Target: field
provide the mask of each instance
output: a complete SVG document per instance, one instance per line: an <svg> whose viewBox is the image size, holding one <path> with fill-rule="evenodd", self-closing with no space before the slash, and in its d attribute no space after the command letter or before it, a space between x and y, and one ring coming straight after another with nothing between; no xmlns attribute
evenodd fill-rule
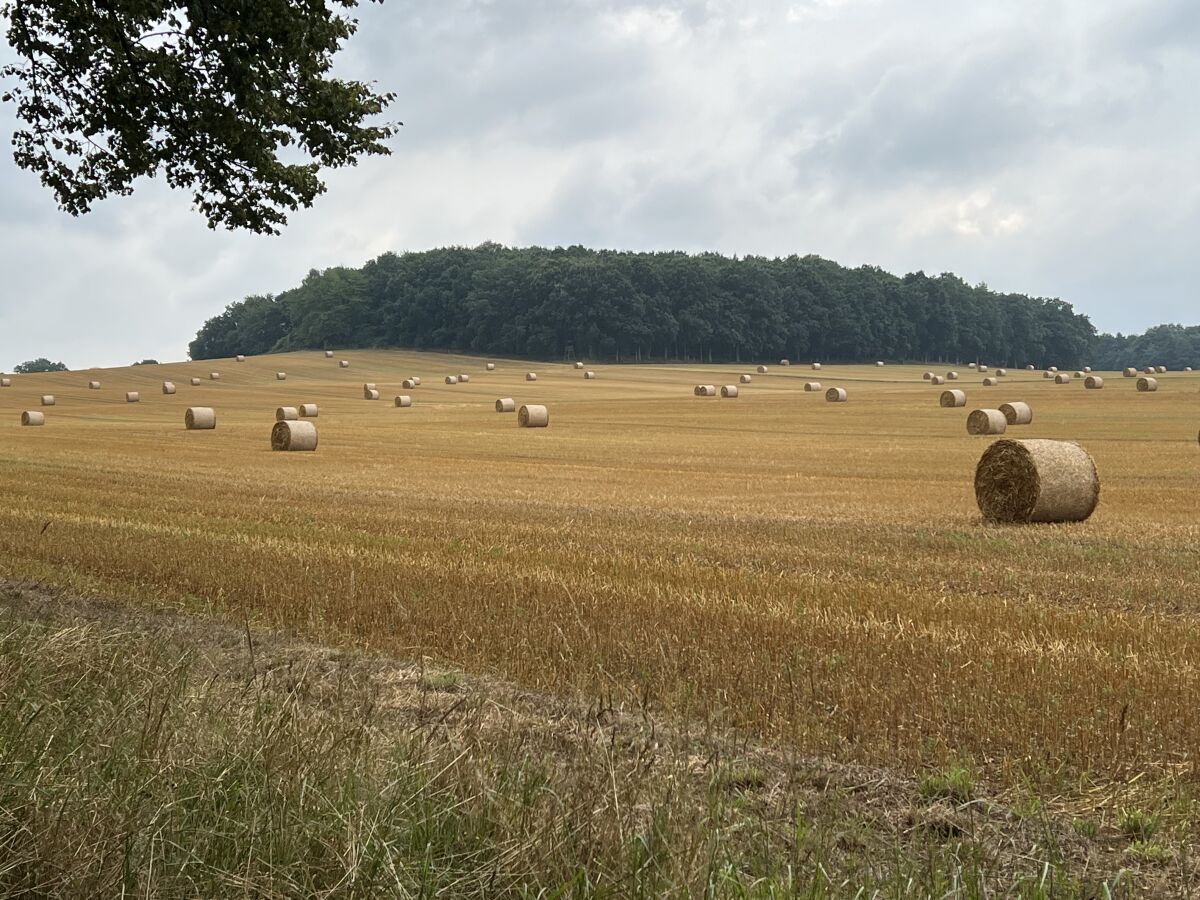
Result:
<svg viewBox="0 0 1200 900"><path fill-rule="evenodd" d="M733 383L755 366L597 365L594 382L569 366L484 360L422 353L340 350L349 370L315 353L18 377L0 395L0 575L260 628L498 679L542 694L689 723L783 752L880 768L916 780L964 770L998 803L1035 804L1084 833L1119 843L1135 836L1142 858L1190 881L1198 815L1193 796L1200 743L1200 559L1194 488L1200 467L1200 375L1167 373L1155 394L1136 394L1132 380L1107 372L1104 391L1051 383L1038 372L1013 371L995 388L960 366L967 410L941 409L921 367L772 366L734 400L693 398L692 385ZM1035 423L1008 436L1076 439L1095 457L1103 485L1098 512L1083 525L1000 527L981 523L971 487L974 465L991 439L966 435L965 412L1018 398L1032 404ZM272 453L268 439L277 405L319 404L317 453ZM491 406L499 396L549 406L550 428L522 429ZM43 428L20 428L18 415L48 392L58 397ZM185 432L183 410L192 405L217 409L216 431ZM849 390L845 405L802 390L809 379ZM383 399L363 401L362 382L376 382ZM444 374L470 373L470 384L444 385ZM1129 828L1131 815L1155 822L1153 830ZM391 406L398 393L412 394L412 409ZM424 384L405 392L399 382L412 374ZM179 386L175 397L160 394L164 378Z"/></svg>

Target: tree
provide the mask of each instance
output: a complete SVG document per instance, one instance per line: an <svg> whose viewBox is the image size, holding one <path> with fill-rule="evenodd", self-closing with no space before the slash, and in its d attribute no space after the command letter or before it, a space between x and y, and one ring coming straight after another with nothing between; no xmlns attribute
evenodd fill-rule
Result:
<svg viewBox="0 0 1200 900"><path fill-rule="evenodd" d="M149 365L158 365L159 361L155 359L144 359L140 361L133 363L134 366Z"/></svg>
<svg viewBox="0 0 1200 900"><path fill-rule="evenodd" d="M41 373L67 371L68 367L63 362L52 362L43 356L35 359L24 362L15 367L14 371L20 374Z"/></svg>
<svg viewBox="0 0 1200 900"><path fill-rule="evenodd" d="M22 126L13 137L16 164L39 175L63 210L78 216L109 195L130 195L136 178L163 173L171 186L189 191L209 225L272 234L287 222L287 212L306 207L325 189L319 171L354 164L360 156L389 153L383 141L396 132L393 124L367 125L394 97L361 82L332 78L332 57L355 31L358 22L337 12L356 8L358 0L101 0L0 0L0 17L8 19L8 40L20 61L0 68L0 76L13 84L1 97L13 103Z"/></svg>

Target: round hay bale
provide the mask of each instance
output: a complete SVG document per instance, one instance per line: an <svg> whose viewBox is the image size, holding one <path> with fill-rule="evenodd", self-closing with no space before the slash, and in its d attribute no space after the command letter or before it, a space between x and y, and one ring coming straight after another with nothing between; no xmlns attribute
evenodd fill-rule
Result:
<svg viewBox="0 0 1200 900"><path fill-rule="evenodd" d="M739 388L735 385L723 385L720 390L720 396L723 398L737 398L739 394Z"/></svg>
<svg viewBox="0 0 1200 900"><path fill-rule="evenodd" d="M547 407L542 405L522 405L518 413L518 421L519 427L525 428L548 427L549 421L549 416Z"/></svg>
<svg viewBox="0 0 1200 900"><path fill-rule="evenodd" d="M717 391L714 385L696 385L694 389L694 396L701 397L717 397Z"/></svg>
<svg viewBox="0 0 1200 900"><path fill-rule="evenodd" d="M1028 403L1020 401L1014 401L1002 404L999 408L1005 418L1008 425L1028 425L1032 423L1033 419L1033 415L1032 410Z"/></svg>
<svg viewBox="0 0 1200 900"><path fill-rule="evenodd" d="M977 368L977 372L982 373L986 373L989 371L989 367L985 365L978 365Z"/></svg>
<svg viewBox="0 0 1200 900"><path fill-rule="evenodd" d="M416 383L413 379L409 378L402 381L402 387L405 389L412 389L416 387Z"/></svg>
<svg viewBox="0 0 1200 900"><path fill-rule="evenodd" d="M458 382L458 377L453 375L448 375L450 376L445 376L444 381L445 385L456 385Z"/></svg>
<svg viewBox="0 0 1200 900"><path fill-rule="evenodd" d="M369 391L377 389L376 383L363 383L362 388L364 395Z"/></svg>
<svg viewBox="0 0 1200 900"><path fill-rule="evenodd" d="M982 381L982 386L996 386L998 382L997 378L989 376L990 377L985 377Z"/></svg>
<svg viewBox="0 0 1200 900"><path fill-rule="evenodd" d="M533 372L527 372L525 378L526 382L532 382L537 380L537 374Z"/></svg>
<svg viewBox="0 0 1200 900"><path fill-rule="evenodd" d="M1094 375L1087 375L1084 382L1085 389L1094 390L1103 389L1104 385L1104 381L1102 377Z"/></svg>
<svg viewBox="0 0 1200 900"><path fill-rule="evenodd" d="M768 368L764 365L759 365L755 371L759 374L765 374L768 372Z"/></svg>
<svg viewBox="0 0 1200 900"><path fill-rule="evenodd" d="M1031 364L1026 366L1026 370L1031 371L1035 371L1035 366Z"/></svg>
<svg viewBox="0 0 1200 900"><path fill-rule="evenodd" d="M822 363L816 362L811 364L811 369L814 371L820 371L822 367Z"/></svg>
<svg viewBox="0 0 1200 900"><path fill-rule="evenodd" d="M1166 366L1157 366L1155 371L1159 374L1165 374L1168 370Z"/></svg>
<svg viewBox="0 0 1200 900"><path fill-rule="evenodd" d="M804 386L804 392L819 392L822 390L822 386L820 382L807 382Z"/></svg>
<svg viewBox="0 0 1200 900"><path fill-rule="evenodd" d="M1189 366L1182 370L1186 373L1191 373L1193 370L1193 368Z"/></svg>
<svg viewBox="0 0 1200 900"><path fill-rule="evenodd" d="M204 407L189 407L185 413L185 430L211 430L216 428L216 419L215 412L212 408Z"/></svg>
<svg viewBox="0 0 1200 900"><path fill-rule="evenodd" d="M307 404L301 404L298 409L301 418L313 418L318 417L319 413L318 404L309 403Z"/></svg>
<svg viewBox="0 0 1200 900"><path fill-rule="evenodd" d="M339 360L339 368L346 369L350 367L350 362L347 360Z"/></svg>
<svg viewBox="0 0 1200 900"><path fill-rule="evenodd" d="M930 379L932 385L937 386L943 386L946 382L946 378L943 376L935 376Z"/></svg>
<svg viewBox="0 0 1200 900"><path fill-rule="evenodd" d="M294 421L300 419L300 413L298 407L278 407L275 415L276 421Z"/></svg>
<svg viewBox="0 0 1200 900"><path fill-rule="evenodd" d="M1072 377L1076 379L1080 379L1085 377L1085 373L1081 370L1076 370Z"/></svg>
<svg viewBox="0 0 1200 900"><path fill-rule="evenodd" d="M236 356L236 360L239 364L240 363L244 362L246 358L244 355L238 355Z"/></svg>
<svg viewBox="0 0 1200 900"><path fill-rule="evenodd" d="M1049 372L1054 373L1058 373L1059 369L1055 366L1050 366L1048 369Z"/></svg>
<svg viewBox="0 0 1200 900"><path fill-rule="evenodd" d="M923 380L930 381L935 377L933 372L926 371L922 376Z"/></svg>
<svg viewBox="0 0 1200 900"><path fill-rule="evenodd" d="M221 376L219 372L209 372L209 379L213 381L219 380Z"/></svg>
<svg viewBox="0 0 1200 900"><path fill-rule="evenodd" d="M199 386L202 382L199 377L192 377L190 380L190 384L193 386Z"/></svg>
<svg viewBox="0 0 1200 900"><path fill-rule="evenodd" d="M998 368L995 374L999 377L1006 377L1008 373L1005 368Z"/></svg>
<svg viewBox="0 0 1200 900"><path fill-rule="evenodd" d="M581 370L585 367L583 362L578 362L578 361L574 363L574 368L577 370Z"/></svg>
<svg viewBox="0 0 1200 900"><path fill-rule="evenodd" d="M1156 392L1158 388L1158 383L1156 378L1150 377L1139 377L1136 383L1136 388L1137 392Z"/></svg>
<svg viewBox="0 0 1200 900"><path fill-rule="evenodd" d="M397 395L394 399L394 406L400 408L408 408L412 406L412 401L410 396L406 395Z"/></svg>
<svg viewBox="0 0 1200 900"><path fill-rule="evenodd" d="M498 413L508 413L516 411L516 406L514 398L501 398L496 400L495 405L495 411Z"/></svg>
<svg viewBox="0 0 1200 900"><path fill-rule="evenodd" d="M1052 373L1048 370L1043 371L1043 379L1050 379L1054 378L1054 373Z"/></svg>
<svg viewBox="0 0 1200 900"><path fill-rule="evenodd" d="M1072 379L1070 375L1066 373L1058 373L1054 379L1055 384L1061 385L1070 383Z"/></svg>
<svg viewBox="0 0 1200 900"><path fill-rule="evenodd" d="M994 442L983 454L977 466L974 483L977 502L985 520L1003 523L1076 522L1087 520L1099 504L1100 482L1094 460L1081 446L1071 442L1048 440L1005 440Z"/></svg>
<svg viewBox="0 0 1200 900"><path fill-rule="evenodd" d="M330 350L324 350L324 358L330 359L334 357L334 352Z"/></svg>
<svg viewBox="0 0 1200 900"><path fill-rule="evenodd" d="M126 392L126 399L127 403L136 403L140 401L140 396L139 392L134 391L132 392Z"/></svg>
<svg viewBox="0 0 1200 900"><path fill-rule="evenodd" d="M165 395L175 395L177 390L174 383L170 381L164 381L162 384L162 393Z"/></svg>
<svg viewBox="0 0 1200 900"><path fill-rule="evenodd" d="M838 387L828 389L825 396L826 401L831 403L846 402L848 397L846 389Z"/></svg>
<svg viewBox="0 0 1200 900"><path fill-rule="evenodd" d="M959 376L958 371L950 371L946 373L945 378L950 381L958 380Z"/></svg>
<svg viewBox="0 0 1200 900"><path fill-rule="evenodd" d="M786 359L781 359L779 363L780 366L787 367L791 365L790 360Z"/></svg>
<svg viewBox="0 0 1200 900"><path fill-rule="evenodd" d="M487 363L486 366L486 370L489 371L494 371L496 367L494 363Z"/></svg>
<svg viewBox="0 0 1200 900"><path fill-rule="evenodd" d="M1005 433L1007 426L1006 416L998 409L975 409L969 415L967 421L967 432L971 435L996 435Z"/></svg>
<svg viewBox="0 0 1200 900"><path fill-rule="evenodd" d="M1082 371L1085 375L1093 373L1092 372L1092 368L1089 366L1084 366L1082 370Z"/></svg>
<svg viewBox="0 0 1200 900"><path fill-rule="evenodd" d="M42 426L45 422L45 414L39 411L30 410L22 412L21 417L21 426Z"/></svg>
<svg viewBox="0 0 1200 900"><path fill-rule="evenodd" d="M875 366L878 367L882 367L886 364L882 361L876 361Z"/></svg>
<svg viewBox="0 0 1200 900"><path fill-rule="evenodd" d="M459 374L458 379L460 383L468 383L470 380L470 374Z"/></svg>
<svg viewBox="0 0 1200 900"><path fill-rule="evenodd" d="M374 401L379 399L380 395L379 391L374 389L369 391L364 392L364 399L367 400Z"/></svg>
<svg viewBox="0 0 1200 900"><path fill-rule="evenodd" d="M752 376L748 374L742 374L739 379L740 384L748 384L752 383Z"/></svg>
<svg viewBox="0 0 1200 900"><path fill-rule="evenodd" d="M968 364L968 368L974 370L977 368L977 364L973 362Z"/></svg>
<svg viewBox="0 0 1200 900"><path fill-rule="evenodd" d="M1146 375L1153 375L1157 374L1157 368L1152 366L1148 366L1143 369L1143 373Z"/></svg>
<svg viewBox="0 0 1200 900"><path fill-rule="evenodd" d="M1138 374L1137 369L1132 367L1128 367L1123 370L1123 377L1130 378L1136 378Z"/></svg>
<svg viewBox="0 0 1200 900"><path fill-rule="evenodd" d="M41 398L41 405L44 407L52 406L56 405L56 399L54 395L43 395Z"/></svg>
<svg viewBox="0 0 1200 900"><path fill-rule="evenodd" d="M101 385L99 381L89 381L88 386L89 390L101 390Z"/></svg>
<svg viewBox="0 0 1200 900"><path fill-rule="evenodd" d="M584 372L584 376L585 380L594 380L596 377L596 372L589 370Z"/></svg>
<svg viewBox="0 0 1200 900"><path fill-rule="evenodd" d="M317 431L314 424L306 420L297 421L280 421L275 423L271 433L271 445L273 451L315 451L318 443Z"/></svg>
<svg viewBox="0 0 1200 900"><path fill-rule="evenodd" d="M2 378L0 381L0 388L11 388L12 384L12 380L9 378Z"/></svg>
<svg viewBox="0 0 1200 900"><path fill-rule="evenodd" d="M413 376L411 379L416 386L420 386L422 382L420 376Z"/></svg>
<svg viewBox="0 0 1200 900"><path fill-rule="evenodd" d="M958 408L965 407L967 398L965 391L957 389L942 391L939 401L940 407L945 408Z"/></svg>
<svg viewBox="0 0 1200 900"><path fill-rule="evenodd" d="M279 381L284 381L288 378L286 372L276 372L276 379Z"/></svg>

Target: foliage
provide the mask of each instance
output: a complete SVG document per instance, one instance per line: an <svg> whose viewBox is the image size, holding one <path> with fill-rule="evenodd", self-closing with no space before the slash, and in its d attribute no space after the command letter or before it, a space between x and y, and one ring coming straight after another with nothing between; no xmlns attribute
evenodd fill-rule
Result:
<svg viewBox="0 0 1200 900"><path fill-rule="evenodd" d="M264 0L233 4L212 0L110 0L98 4L55 0L8 0L0 5L0 15L8 20L8 40L20 61L0 68L0 75L14 83L2 98L13 103L22 127L13 137L16 164L39 175L64 210L78 216L109 195L129 195L137 178L163 173L171 186L191 191L194 204L212 226L274 234L287 220L287 212L309 206L324 189L320 169L354 164L359 156L388 153L383 141L395 131L391 125L367 125L393 98L363 83L331 77L332 57L356 29L356 21L337 12L356 8L358 0Z"/></svg>
<svg viewBox="0 0 1200 900"><path fill-rule="evenodd" d="M995 365L1083 365L1095 333L1090 321L1059 300L995 293L983 286L972 287L953 274L895 276L869 266L851 270L815 256L729 258L715 254L610 252L581 248L508 248L486 243L476 248L447 248L415 253L387 253L361 267L311 271L300 286L278 295L247 296L204 324L189 349L193 359L329 346L406 347L547 358L725 360L786 357L798 360L985 360Z"/></svg>
<svg viewBox="0 0 1200 900"><path fill-rule="evenodd" d="M1140 335L1104 334L1099 336L1092 357L1096 369L1117 370L1129 367L1141 368L1151 365L1161 365L1177 370L1186 367L1200 367L1200 325L1187 327L1176 324L1168 324L1155 327Z"/></svg>
<svg viewBox="0 0 1200 900"><path fill-rule="evenodd" d="M16 366L14 370L17 373L43 373L68 371L68 367L62 362L53 362L43 356L35 359L24 362Z"/></svg>
<svg viewBox="0 0 1200 900"><path fill-rule="evenodd" d="M132 364L136 366L151 365L158 365L159 361L155 359L144 359L140 361Z"/></svg>

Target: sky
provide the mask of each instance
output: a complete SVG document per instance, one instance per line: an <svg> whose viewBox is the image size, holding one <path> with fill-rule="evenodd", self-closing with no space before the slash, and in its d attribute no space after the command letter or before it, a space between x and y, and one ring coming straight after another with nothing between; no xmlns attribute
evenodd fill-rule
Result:
<svg viewBox="0 0 1200 900"><path fill-rule="evenodd" d="M0 370L37 355L82 367L185 359L187 343L206 319L250 293L277 293L296 285L311 268L360 264L382 253L485 242L776 255L815 253L850 266L872 264L896 273L949 271L993 289L1059 297L1090 316L1100 330L1134 332L1162 322L1199 323L1200 211L1200 4L1192 0L680 0L663 4L584 0L389 0L359 8L360 29L339 58L337 71L398 94L389 116L406 122L387 156L327 174L328 191L275 238L210 230L186 194L152 181L140 182L133 197L107 199L81 219L58 211L52 194L0 153ZM0 105L0 132L13 131L12 108Z"/></svg>

